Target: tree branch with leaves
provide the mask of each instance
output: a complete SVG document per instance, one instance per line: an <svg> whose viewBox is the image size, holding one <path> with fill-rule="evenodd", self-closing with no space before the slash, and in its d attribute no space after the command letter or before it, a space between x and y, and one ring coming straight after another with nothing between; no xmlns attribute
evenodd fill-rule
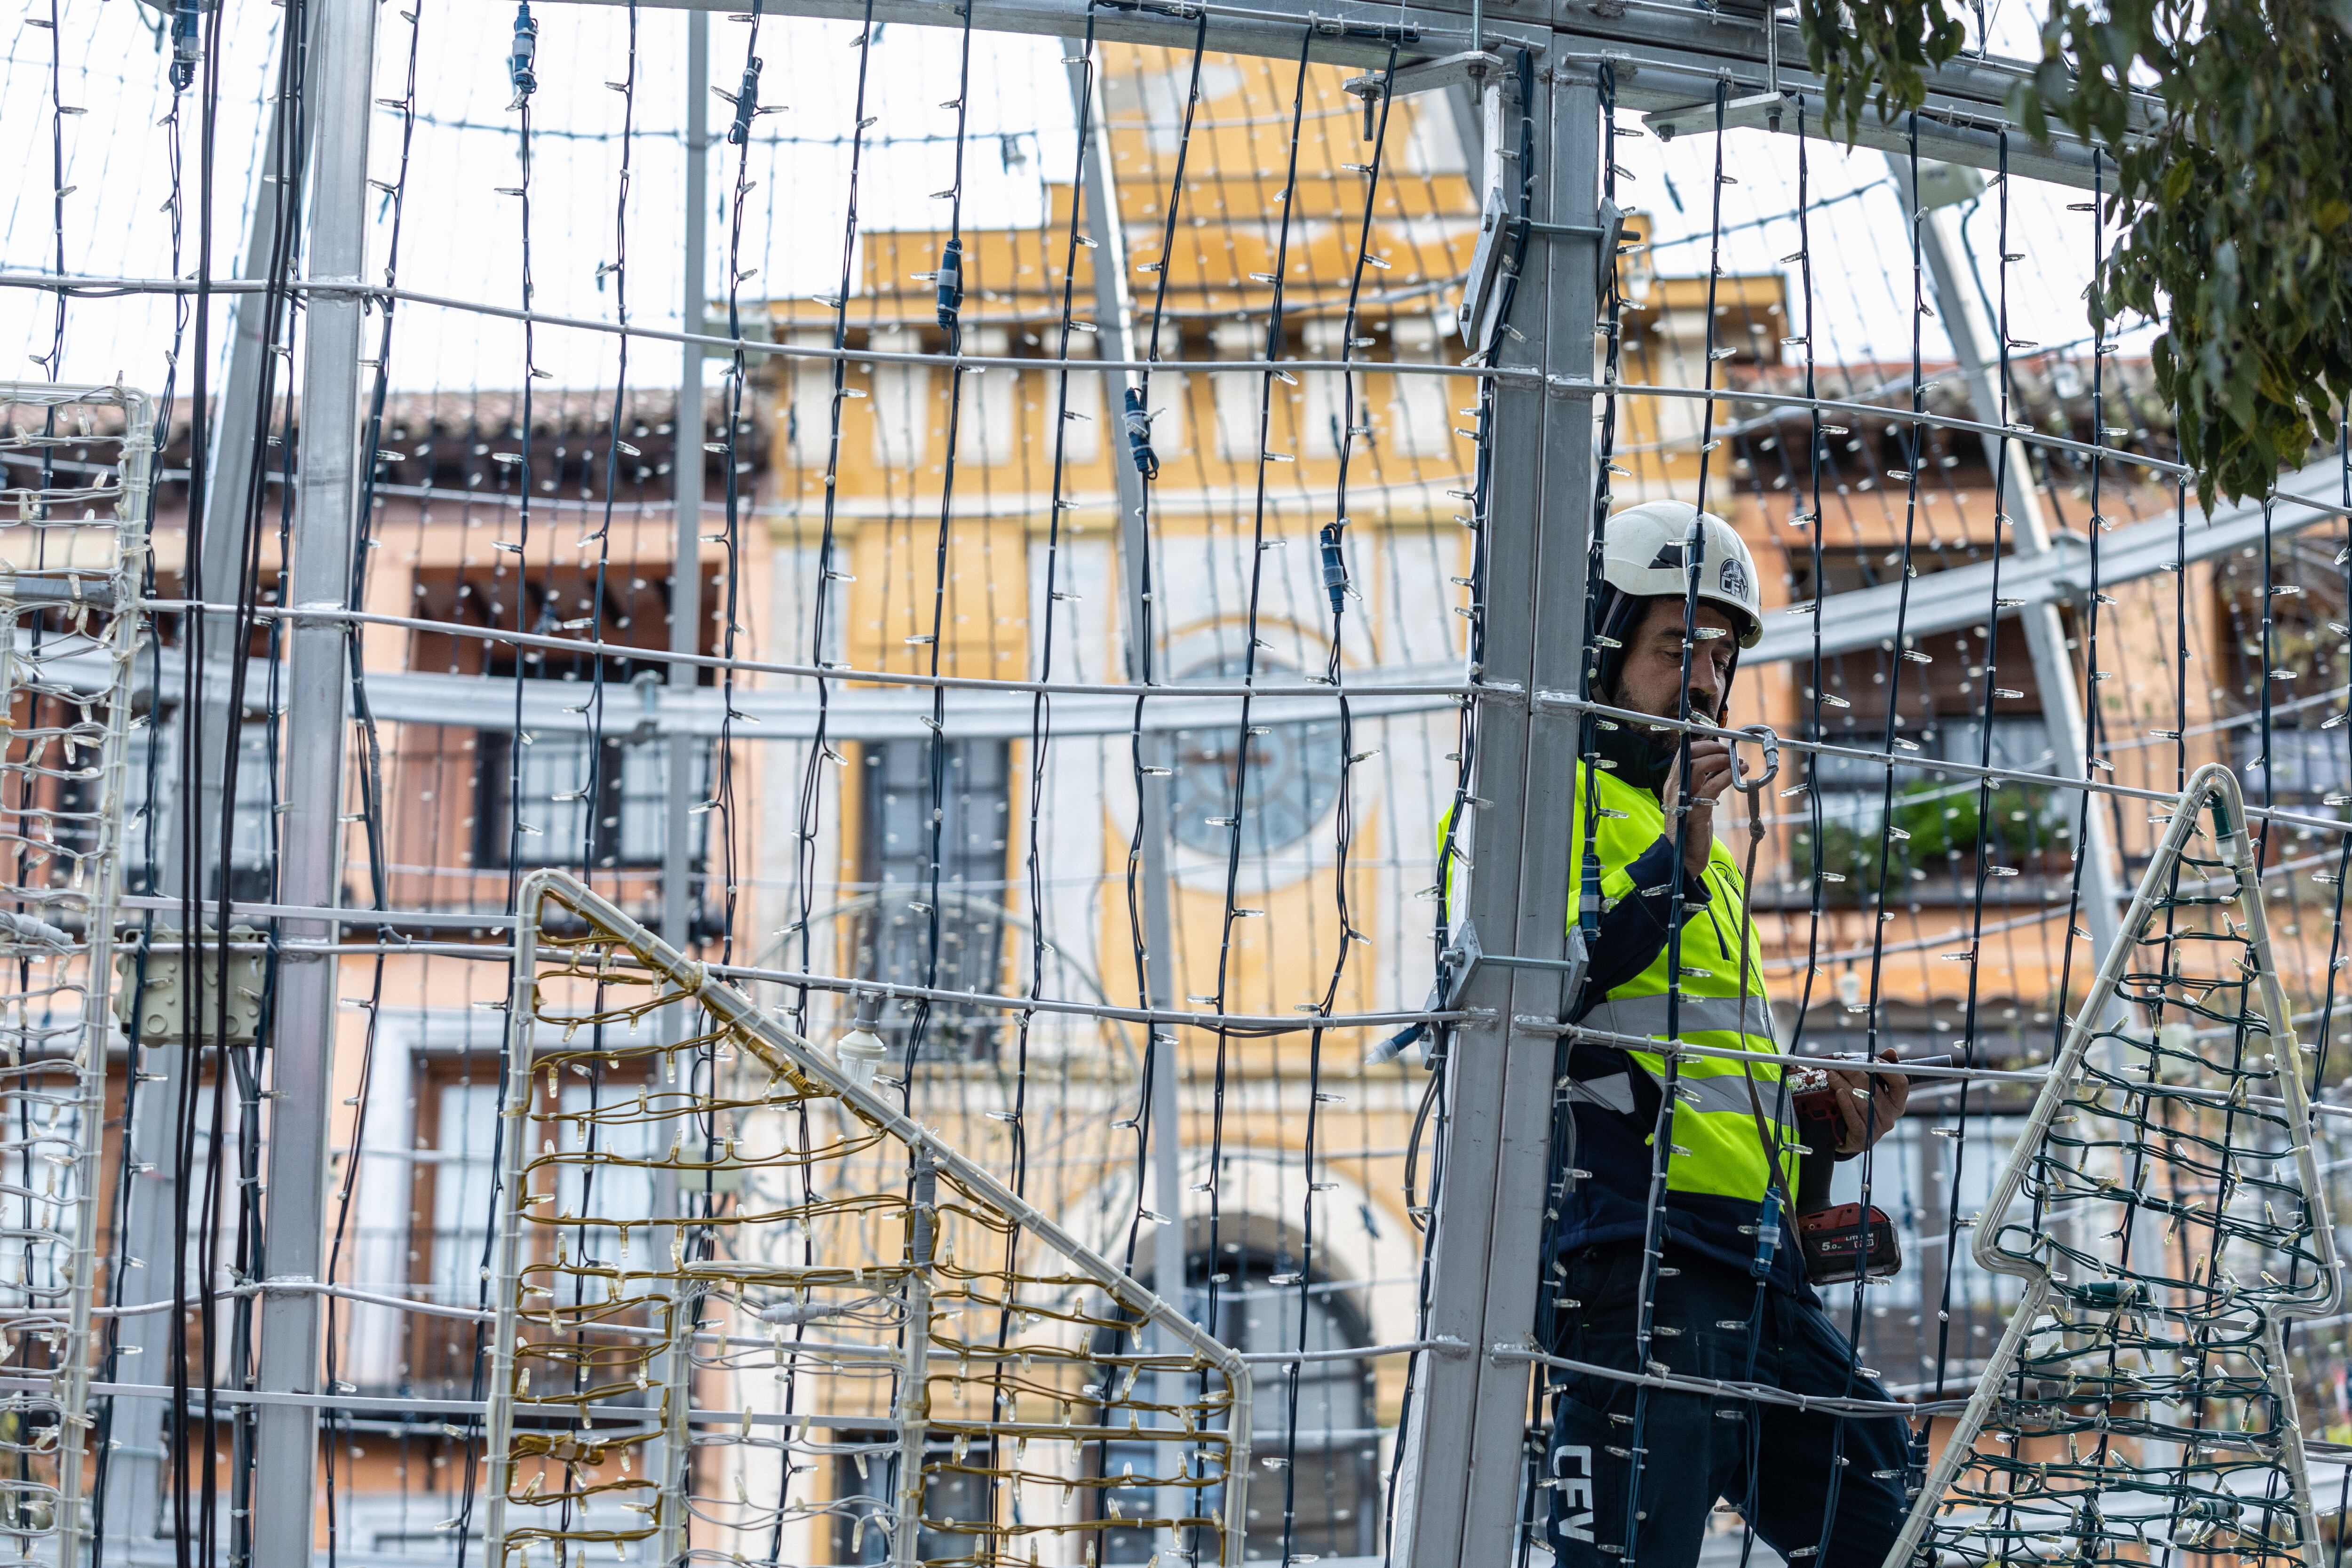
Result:
<svg viewBox="0 0 2352 1568"><path fill-rule="evenodd" d="M2352 0L2058 0L2042 30L2042 57L2009 107L2024 133L2046 143L2055 122L2101 148L2113 173L2105 216L2122 230L2087 295L2092 319L2111 325L2137 312L2165 322L2150 355L2158 388L2175 410L2179 447L2204 504L2270 494L2283 468L2302 464L2352 399ZM1856 137L1867 110L1893 124L1925 104L1927 71L1958 54L1963 26L1940 0L1797 0L1809 56L1823 81L1830 123Z"/></svg>

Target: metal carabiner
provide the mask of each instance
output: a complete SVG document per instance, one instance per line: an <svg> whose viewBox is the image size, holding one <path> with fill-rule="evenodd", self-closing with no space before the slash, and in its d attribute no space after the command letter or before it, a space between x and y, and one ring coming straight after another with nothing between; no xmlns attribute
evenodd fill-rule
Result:
<svg viewBox="0 0 2352 1568"><path fill-rule="evenodd" d="M1780 740L1775 731L1769 725L1759 723L1742 727L1735 733L1761 746L1764 755L1764 769L1760 776L1751 777L1745 773L1736 742L1730 748L1734 787L1756 800L1762 790L1770 785L1777 777L1780 763Z"/></svg>

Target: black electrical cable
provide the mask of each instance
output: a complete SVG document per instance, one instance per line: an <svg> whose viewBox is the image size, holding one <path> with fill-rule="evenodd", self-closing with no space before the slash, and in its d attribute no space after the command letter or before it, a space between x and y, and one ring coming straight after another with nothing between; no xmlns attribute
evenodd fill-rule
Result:
<svg viewBox="0 0 2352 1568"><path fill-rule="evenodd" d="M1149 265L1157 276L1152 312L1140 357L1145 363L1134 396L1150 430L1150 363L1159 361L1171 266L1186 190L1184 176L1199 104L1208 14L1197 16L1183 113L1166 194L1160 259ZM1150 981L1143 877L1147 816L1143 803L1160 767L1147 761L1143 724L1147 690L1138 690L1127 741L1129 775L1138 807L1128 842L1123 880L1134 984L1139 1007L1171 1005L1173 997L1154 997ZM1159 463L1131 457L1142 473L1142 507L1135 531L1142 545L1129 569L1139 578L1136 598L1138 621L1130 638L1133 662L1128 676L1141 689L1155 685L1158 619L1153 523ZM1177 1072L1173 1051L1162 1048L1174 1037L1148 1024L1133 1119L1137 1204L1126 1228L1124 1262L1132 1272L1144 1212L1143 1199L1154 1137L1179 1137L1179 1128L1158 1128L1153 1120L1154 1090L1159 1074ZM1125 416L1131 440L1136 412ZM1160 1220L1172 1224L1178 1216L1169 1214Z"/></svg>
<svg viewBox="0 0 2352 1568"><path fill-rule="evenodd" d="M1979 780L1976 805L1975 870L1960 1043L1964 1067L1980 1066L1979 1013L1985 915L1992 868L1994 793L1990 776ZM2022 492L2031 477L2011 475L2011 441L1999 441L1992 480L1995 510L1982 679L1984 690L1979 713L1979 765L1991 764L1996 705L2000 689L1998 661L2002 531L2017 525L2006 513L2011 482ZM1948 1194L1959 1191L1968 1154L1966 1133L1971 1083L1962 1080L1954 1114L1955 1140L1945 1207L1944 1258L1937 1310L1937 1342L1932 1397L1942 1398L1948 1369L1951 1306L1962 1217ZM2000 403L1982 414L2006 429L2011 422L2013 374L2010 350L2009 279L2011 181L2008 170L2008 134L2000 132L1997 210L1998 263L1995 329L2000 344L1995 393ZM1914 1463L1924 1468L1928 1428L1925 1424L1915 1436Z"/></svg>
<svg viewBox="0 0 2352 1568"><path fill-rule="evenodd" d="M1271 288L1257 418L1255 494L1242 675L1244 688L1255 683L1261 645L1260 613L1265 566L1268 469L1274 459L1270 444L1274 386L1277 378L1295 384L1295 378L1275 368L1284 340L1284 306L1298 167L1300 132L1311 47L1317 35L1311 26L1303 35L1294 93L1279 223L1275 242ZM1250 820L1249 775L1252 695L1243 695L1227 799L1225 872L1213 994L1216 1012L1226 1012L1236 921L1244 918L1237 902L1244 830ZM1210 1137L1206 1161L1207 1252L1212 1263L1203 1291L1202 1320L1213 1327L1218 1321L1220 1286L1226 1281L1221 1269L1223 1159L1232 1030L1221 1025L1216 1028Z"/></svg>
<svg viewBox="0 0 2352 1568"><path fill-rule="evenodd" d="M1705 509L1715 407L1714 368L1717 362L1717 295L1721 275L1720 239L1724 133L1729 87L1718 82L1715 97L1716 131L1710 210L1711 242L1705 326L1704 386L1710 394L1703 405L1696 507L1684 544L1685 617L1677 719L1689 722L1691 675L1697 645L1699 586L1706 565ZM1661 1099L1651 1140L1654 1151L1646 1204L1634 1340L1634 1364L1647 1366L1653 1358L1657 1285L1664 1239L1664 1210L1673 1146L1672 1121L1678 1100L1680 1054L1665 1056ZM1691 734L1678 731L1673 777L1678 783L1672 815L1673 852L1668 900L1666 1038L1679 1038L1683 969L1680 945L1688 890L1689 795L1678 784L1690 776ZM1624 1558L1635 1558L1643 1514L1639 1503L1650 1387L1637 1387L1628 1444L1631 1453L1626 1487Z"/></svg>
<svg viewBox="0 0 2352 1568"><path fill-rule="evenodd" d="M375 553L376 489L387 455L383 449L396 301L383 300L374 372L361 448L362 458L346 603L353 610L365 605L368 568ZM381 734L368 694L361 640L356 634L345 642L352 714L360 731L361 816L371 895L378 910L391 908L384 836L385 796ZM355 1154L345 1162L329 1235L326 1279L338 1279L363 1156L355 1152L365 1149L386 976L386 957L379 952L371 968L350 1142ZM378 100L378 107L397 107L401 119L398 161L387 196L386 286L397 281L415 132L422 25L420 5L405 13L410 26L402 97ZM340 1413L331 1408L321 1414L324 1471L322 1480L329 1568L335 1568L341 1549L341 1498L333 1459ZM337 1302L331 1296L321 1303L327 1386L338 1386L341 1348L337 1335ZM379 924L379 940L391 941L394 929Z"/></svg>
<svg viewBox="0 0 2352 1568"><path fill-rule="evenodd" d="M843 763L829 737L831 682L820 676L815 682L817 715L802 774L796 813L796 847L793 865L796 919L786 933L798 935L803 971L814 968L814 934L811 923L818 879L822 770L827 763ZM822 521L817 556L818 581L810 619L810 664L829 666L827 638L833 635L834 584L849 576L836 567L838 490L847 360L837 357L831 362L831 387ZM834 313L833 347L837 353L847 350L847 310L859 255L859 204L866 148L866 109L874 30L873 0L866 0L862 8L854 108L856 129L852 139L838 280L830 302ZM792 1008L793 1026L803 1035L809 1031L808 991L797 988Z"/></svg>
<svg viewBox="0 0 2352 1568"><path fill-rule="evenodd" d="M1352 775L1360 759L1353 751L1353 730L1345 680L1347 481L1356 433L1356 376L1342 370L1344 394L1332 521L1322 530L1323 585L1329 597L1331 626L1325 677L1337 694L1341 764L1334 818L1333 893L1341 936L1318 1008L1318 1017L1335 1010L1356 933L1349 902L1349 857L1355 827ZM1298 1350L1307 1351L1310 1312L1309 1289L1315 1266L1317 1173L1325 1028L1318 1024L1310 1033L1307 1101L1300 1158L1304 1175L1296 1325ZM1384 161L1397 53L1393 43L1381 79L1380 105L1370 159L1363 173L1364 196L1343 330L1341 360L1351 363L1358 346L1358 311ZM1297 1558L1297 1487L1302 1363L1294 1361L1286 1369L1281 1560L1287 1563ZM1248 751L1246 728L1236 752Z"/></svg>
<svg viewBox="0 0 2352 1568"><path fill-rule="evenodd" d="M959 82L955 103L957 131L953 145L949 226L934 276L937 319L950 356L962 353L962 228L964 169L971 83L971 6L965 5L959 33ZM941 903L942 850L947 821L946 782L950 745L946 734L946 689L935 684L925 746L928 815L924 889L920 910L925 925L924 986L939 986L943 928ZM935 539L929 633L924 637L931 676L940 676L958 458L966 371L959 363L950 368L939 514ZM931 1001L918 997L909 1018L900 1075L901 1109L911 1113L916 1071L931 1019Z"/></svg>

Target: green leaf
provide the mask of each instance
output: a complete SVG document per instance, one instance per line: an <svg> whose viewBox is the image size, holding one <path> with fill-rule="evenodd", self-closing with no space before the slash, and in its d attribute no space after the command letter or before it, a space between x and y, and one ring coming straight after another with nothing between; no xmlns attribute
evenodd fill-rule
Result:
<svg viewBox="0 0 2352 1568"><path fill-rule="evenodd" d="M2268 494L2282 465L2305 462L2352 389L2352 267L2344 259L2352 223L2352 0L2055 0L2042 26L2042 57L2011 93L2011 114L2030 137L2046 141L2054 122L2110 151L2112 216L2127 213L2130 224L2084 296L2092 317L2145 313L2166 321L2150 360L2157 390L2174 411L2179 449L2204 502ZM1831 125L1854 141L1865 104L1897 121L1925 101L1926 71L1957 54L1964 30L1942 0L1798 0L1809 58L1823 79ZM2151 97L2160 110L2151 127L2135 94Z"/></svg>

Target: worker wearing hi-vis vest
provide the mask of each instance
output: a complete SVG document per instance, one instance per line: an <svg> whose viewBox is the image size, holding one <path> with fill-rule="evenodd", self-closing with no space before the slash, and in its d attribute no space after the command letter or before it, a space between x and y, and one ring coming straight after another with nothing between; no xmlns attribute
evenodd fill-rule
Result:
<svg viewBox="0 0 2352 1568"><path fill-rule="evenodd" d="M1647 1258L1656 1145L1669 1065L1663 1053L1572 1036L1566 1085L1573 1147L1556 1149L1545 1335L1555 1356L1625 1373L1664 1372L1832 1398L1885 1400L1809 1286L1786 1213L1798 1140L1779 1064L1683 1055L1677 1063L1654 1258ZM1878 1568L1905 1519L1906 1426L1895 1416L1840 1416L1787 1404L1679 1391L1557 1367L1549 1373L1556 1413L1548 1460L1549 1541L1561 1566L1685 1568L1695 1562L1718 1500L1797 1568ZM1599 914L1586 979L1565 1020L1597 1032L1769 1054L1778 1052L1741 869L1717 835L1717 804L1734 777L1726 741L1606 720L1588 728L1593 756L1580 763L1573 860L1583 881L1597 860ZM1721 725L1739 652L1761 636L1756 567L1730 525L1682 501L1654 501L1618 511L1606 523L1597 701L1675 720ZM1899 1076L1835 1071L1838 1154L1858 1153L1900 1117L1907 1089ZM1696 637L1687 636L1691 549L1697 550ZM1654 1303L1646 1351L1640 1341L1644 1289ZM1679 870L1680 942L1669 941Z"/></svg>

